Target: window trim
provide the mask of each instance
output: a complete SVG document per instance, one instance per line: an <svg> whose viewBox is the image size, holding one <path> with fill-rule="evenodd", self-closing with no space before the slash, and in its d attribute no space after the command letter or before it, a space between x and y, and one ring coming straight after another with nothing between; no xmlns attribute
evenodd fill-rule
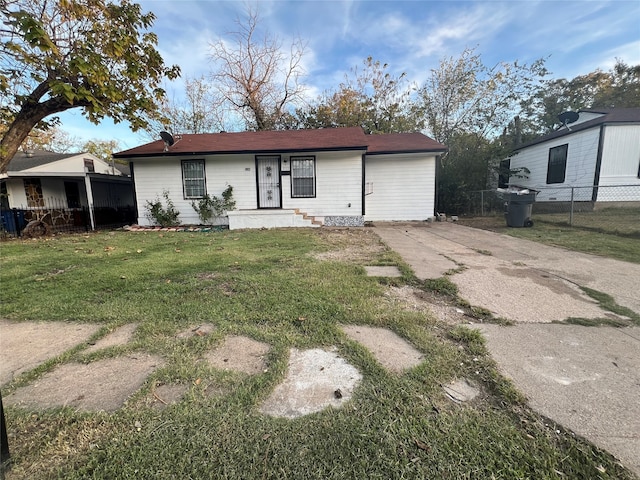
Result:
<svg viewBox="0 0 640 480"><path fill-rule="evenodd" d="M548 162L547 169L546 184L561 184L566 182L566 173L568 153L568 148L569 144L568 144L559 145L555 147L551 147L549 150ZM556 152L560 152L564 149L564 158L558 161L558 157L553 155ZM560 164L563 164L561 179L558 173Z"/></svg>
<svg viewBox="0 0 640 480"><path fill-rule="evenodd" d="M200 199L204 197L207 193L206 180L206 176L205 159L191 159L187 160L181 160L181 171L183 191L183 197L185 200ZM195 163L202 165L202 178L185 178L185 165L190 164L197 164ZM202 195L193 195L191 196L187 195L187 180L196 181L201 181L202 189Z"/></svg>
<svg viewBox="0 0 640 480"><path fill-rule="evenodd" d="M289 160L290 164L290 192L291 198L316 198L317 191L316 186L317 181L316 162L316 156L312 155L307 155L305 156L291 156ZM295 194L294 187L294 183L296 179L304 179L313 178L313 192L311 195L305 194ZM308 161L312 161L313 171L313 177L305 176L296 176L294 164L298 161Z"/></svg>

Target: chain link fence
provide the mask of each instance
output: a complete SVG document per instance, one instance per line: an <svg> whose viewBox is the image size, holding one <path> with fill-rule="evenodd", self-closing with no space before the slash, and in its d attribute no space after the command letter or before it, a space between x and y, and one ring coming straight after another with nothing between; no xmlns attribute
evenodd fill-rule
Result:
<svg viewBox="0 0 640 480"><path fill-rule="evenodd" d="M534 222L544 222L561 226L593 230L625 236L640 237L640 185L615 185L613 186L579 187L548 187L539 188L532 210L532 218ZM466 214L472 216L496 216L505 214L506 196L497 190L470 191L468 208Z"/></svg>

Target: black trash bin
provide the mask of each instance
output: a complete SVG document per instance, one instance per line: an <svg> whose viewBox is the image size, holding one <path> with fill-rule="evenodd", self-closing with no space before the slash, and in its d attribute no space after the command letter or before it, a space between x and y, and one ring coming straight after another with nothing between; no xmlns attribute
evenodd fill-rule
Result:
<svg viewBox="0 0 640 480"><path fill-rule="evenodd" d="M511 191L506 194L505 211L505 216L508 227L533 227L532 212L532 208L537 192L527 189L519 191Z"/></svg>

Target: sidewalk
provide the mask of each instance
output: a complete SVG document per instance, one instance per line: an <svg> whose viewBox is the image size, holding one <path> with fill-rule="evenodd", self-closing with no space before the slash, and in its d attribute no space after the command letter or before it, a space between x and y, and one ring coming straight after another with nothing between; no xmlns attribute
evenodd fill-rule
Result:
<svg viewBox="0 0 640 480"><path fill-rule="evenodd" d="M499 234L449 223L422 224L382 224L374 229L388 246L399 253L420 279L439 278L446 272L454 272L448 278L457 285L460 296L472 305L485 308L495 316L515 321L516 326L477 325L487 339L487 346L502 371L528 398L532 408L612 453L640 476L640 342L640 327L615 328L605 327L585 327L555 323L571 317L590 318L612 317L611 313L603 310L578 287L588 287L611 295L620 304L640 313L640 265L573 252Z"/></svg>

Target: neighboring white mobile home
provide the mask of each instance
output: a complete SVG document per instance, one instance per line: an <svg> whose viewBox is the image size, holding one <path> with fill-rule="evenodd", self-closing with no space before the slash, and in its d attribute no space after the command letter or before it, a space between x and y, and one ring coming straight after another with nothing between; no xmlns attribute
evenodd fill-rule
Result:
<svg viewBox="0 0 640 480"><path fill-rule="evenodd" d="M136 191L139 225L153 224L148 215L147 204L161 199L165 191L180 214L180 224L199 224L199 217L192 204L206 194L220 196L227 186L232 186L236 209L227 214L230 228L244 228L315 225L338 226L361 226L367 221L424 220L434 215L435 177L435 158L445 151L446 147L419 133L403 134L366 135L360 127L347 128L205 134L187 134L169 138L168 142L160 140L119 153L114 156L130 162Z"/></svg>
<svg viewBox="0 0 640 480"><path fill-rule="evenodd" d="M518 147L507 161L511 169L525 168L529 170L528 178L511 179L512 183L539 190L536 201L565 201L572 200L596 202L627 201L640 201L640 108L580 110L578 120L534 141Z"/></svg>

